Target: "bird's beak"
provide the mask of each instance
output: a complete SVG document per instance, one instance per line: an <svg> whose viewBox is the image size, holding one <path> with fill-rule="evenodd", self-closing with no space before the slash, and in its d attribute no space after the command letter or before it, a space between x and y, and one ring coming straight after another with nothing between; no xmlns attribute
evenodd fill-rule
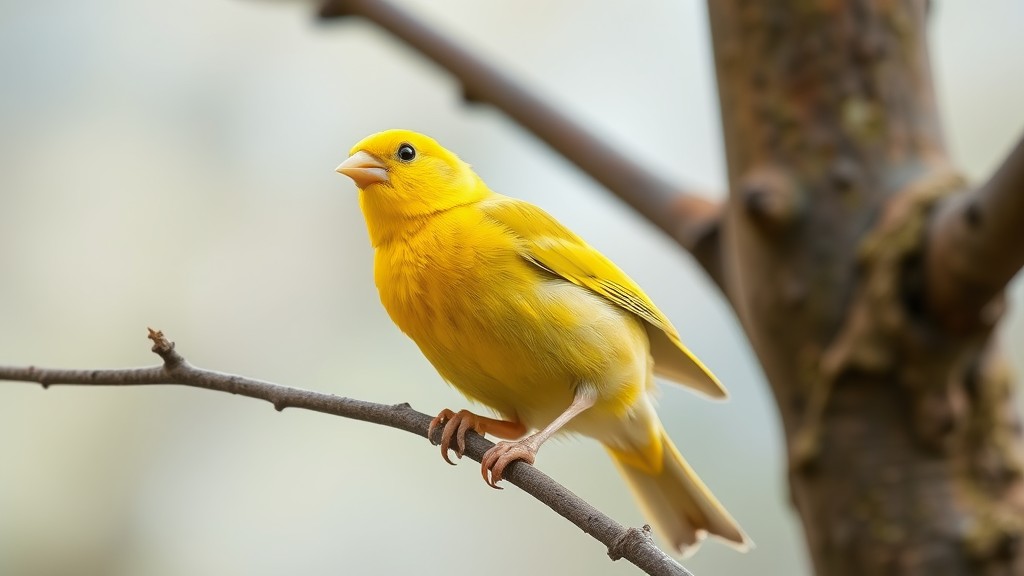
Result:
<svg viewBox="0 0 1024 576"><path fill-rule="evenodd" d="M388 182L389 178L384 164L374 156L366 151L361 150L353 154L337 167L336 171L351 178L360 189L364 189L370 185L377 183Z"/></svg>

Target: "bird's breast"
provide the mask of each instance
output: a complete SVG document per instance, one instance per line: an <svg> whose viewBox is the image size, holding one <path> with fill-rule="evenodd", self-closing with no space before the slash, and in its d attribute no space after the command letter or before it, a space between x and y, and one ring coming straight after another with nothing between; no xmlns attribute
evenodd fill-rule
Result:
<svg viewBox="0 0 1024 576"><path fill-rule="evenodd" d="M535 427L542 426L570 403L574 387L584 381L607 387L609 394L618 394L618 402L629 403L635 394L622 395L620 388L643 391L647 368L647 341L639 321L597 294L548 273L518 255L515 238L502 229L482 221L471 227L442 221L426 227L407 240L377 247L375 274L381 300L394 322L415 341L442 376L466 395L493 408L507 417L516 417Z"/></svg>

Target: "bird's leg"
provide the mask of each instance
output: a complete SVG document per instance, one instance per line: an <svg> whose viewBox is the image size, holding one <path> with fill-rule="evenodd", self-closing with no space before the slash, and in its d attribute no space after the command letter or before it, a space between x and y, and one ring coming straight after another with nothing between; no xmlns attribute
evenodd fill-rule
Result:
<svg viewBox="0 0 1024 576"><path fill-rule="evenodd" d="M501 489L497 484L502 478L503 472L508 465L517 460L522 460L532 465L535 460L535 456L541 445L573 418L596 403L596 394L592 387L586 386L580 386L576 391L575 397L569 407L546 427L530 436L514 442L499 442L484 454L481 471L484 479L491 487Z"/></svg>
<svg viewBox="0 0 1024 576"><path fill-rule="evenodd" d="M453 437L456 441L456 454L459 459L463 456L465 449L465 437L468 430L473 430L482 436L489 433L500 438L509 439L518 439L525 434L526 428L521 422L500 420L477 415L467 410L461 410L457 413L445 408L430 423L428 429L428 440L432 437L435 429L444 423L440 444L442 456L446 462L454 465L448 455Z"/></svg>

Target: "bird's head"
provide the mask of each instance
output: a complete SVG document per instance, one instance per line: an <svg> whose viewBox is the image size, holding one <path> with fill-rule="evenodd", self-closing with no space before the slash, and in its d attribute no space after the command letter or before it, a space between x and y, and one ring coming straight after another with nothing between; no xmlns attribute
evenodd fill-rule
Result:
<svg viewBox="0 0 1024 576"><path fill-rule="evenodd" d="M389 130L371 135L352 147L349 158L336 168L338 172L351 178L360 190L360 201L368 223L373 228L374 224L394 226L400 224L398 220L413 219L481 200L489 192L468 164L427 136L409 130Z"/></svg>

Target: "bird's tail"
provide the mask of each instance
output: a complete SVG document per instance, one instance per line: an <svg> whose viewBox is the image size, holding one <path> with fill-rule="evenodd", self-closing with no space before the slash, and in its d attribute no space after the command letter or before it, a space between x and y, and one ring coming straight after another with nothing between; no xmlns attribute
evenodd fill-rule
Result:
<svg viewBox="0 0 1024 576"><path fill-rule="evenodd" d="M753 544L735 521L698 477L670 440L660 423L656 421L654 434L649 437L652 441L645 447L623 449L606 446L613 459L627 481L644 514L652 523L656 533L669 542L675 549L688 555L692 553L707 534L718 536L740 551L747 551Z"/></svg>

